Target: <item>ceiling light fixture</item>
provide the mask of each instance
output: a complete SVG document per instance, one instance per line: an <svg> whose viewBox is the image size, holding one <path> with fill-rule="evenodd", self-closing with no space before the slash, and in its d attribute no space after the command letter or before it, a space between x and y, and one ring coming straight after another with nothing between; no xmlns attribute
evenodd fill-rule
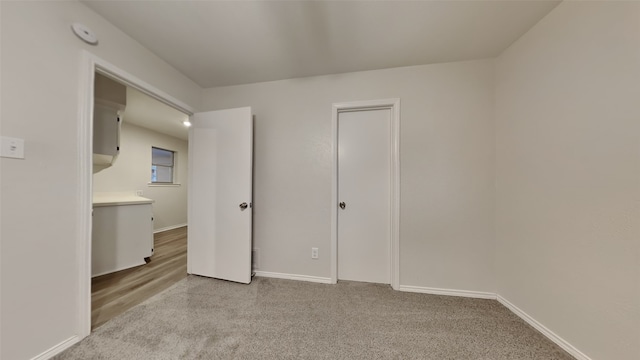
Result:
<svg viewBox="0 0 640 360"><path fill-rule="evenodd" d="M183 123L184 126L189 127L192 125L190 121L188 120L184 120Z"/></svg>
<svg viewBox="0 0 640 360"><path fill-rule="evenodd" d="M79 23L74 23L71 27L73 32L82 40L88 44L93 45L97 45L98 41L97 35L89 28L83 24Z"/></svg>

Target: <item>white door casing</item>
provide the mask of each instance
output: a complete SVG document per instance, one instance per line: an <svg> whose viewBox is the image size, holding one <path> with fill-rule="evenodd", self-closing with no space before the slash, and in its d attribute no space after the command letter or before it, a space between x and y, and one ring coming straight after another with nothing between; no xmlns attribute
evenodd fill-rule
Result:
<svg viewBox="0 0 640 360"><path fill-rule="evenodd" d="M188 273L249 284L251 280L252 212L252 168L253 120L250 106L243 108L197 113L192 116L189 138L188 241L187 261Z"/></svg>
<svg viewBox="0 0 640 360"><path fill-rule="evenodd" d="M341 113L360 110L371 110L390 109L390 146L389 150L391 166L390 189L390 212L388 221L390 229L391 244L389 260L389 266L390 282L393 289L398 290L400 283L399 246L400 188L400 156L399 151L400 137L400 99L384 99L382 100L362 101L333 104L332 115L332 137L333 141L332 150L333 163L332 170L331 223L331 283L337 283L338 277L338 212L342 210L339 208L338 187L338 118Z"/></svg>
<svg viewBox="0 0 640 360"><path fill-rule="evenodd" d="M93 190L92 185L93 171L93 128L94 100L94 85L95 73L100 73L118 81L186 114L190 115L194 113L195 109L160 89L121 69L88 51L83 50L80 65L80 78L78 120L77 124L78 130L78 174L77 211L76 216L78 225L76 246L78 255L77 270L78 277L77 298L77 336L55 351L60 351L89 335L91 330L91 288L92 220L92 206Z"/></svg>
<svg viewBox="0 0 640 360"><path fill-rule="evenodd" d="M338 198L339 202L338 219L338 279L378 283L390 284L390 269L391 235L390 210L391 158L390 149L391 137L390 108L343 111L338 114Z"/></svg>

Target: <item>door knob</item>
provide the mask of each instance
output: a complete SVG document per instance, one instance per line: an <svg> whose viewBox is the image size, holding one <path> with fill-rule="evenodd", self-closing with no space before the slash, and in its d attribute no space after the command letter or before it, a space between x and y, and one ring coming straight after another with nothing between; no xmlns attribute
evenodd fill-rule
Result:
<svg viewBox="0 0 640 360"><path fill-rule="evenodd" d="M239 205L239 206L242 211L246 209L247 209L248 205L246 202L244 202Z"/></svg>
<svg viewBox="0 0 640 360"><path fill-rule="evenodd" d="M339 206L341 209L345 209L346 208L346 204L345 202L341 202L340 201Z"/></svg>

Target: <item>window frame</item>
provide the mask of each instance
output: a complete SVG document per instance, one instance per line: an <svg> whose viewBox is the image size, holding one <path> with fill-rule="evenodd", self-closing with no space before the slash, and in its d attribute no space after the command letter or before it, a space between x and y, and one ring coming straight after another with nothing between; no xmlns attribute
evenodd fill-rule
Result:
<svg viewBox="0 0 640 360"><path fill-rule="evenodd" d="M149 185L164 186L179 185L176 180L176 159L177 151L172 150L156 146L151 146L151 167L152 173L150 179ZM153 158L153 154L154 148L161 151L170 152L172 155L172 164L171 166L155 164ZM171 182L155 181L153 179L153 170L154 166L156 167L160 166L162 167L166 167L171 169ZM157 170L156 172L156 180L157 178Z"/></svg>

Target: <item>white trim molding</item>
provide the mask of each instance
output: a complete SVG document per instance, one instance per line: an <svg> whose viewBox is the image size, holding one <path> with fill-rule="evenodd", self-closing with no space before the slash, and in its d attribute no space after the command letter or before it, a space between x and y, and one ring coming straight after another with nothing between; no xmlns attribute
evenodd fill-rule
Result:
<svg viewBox="0 0 640 360"><path fill-rule="evenodd" d="M60 343L40 354L32 358L31 360L45 360L49 359L67 349L77 343L81 340L79 336L75 335L64 341Z"/></svg>
<svg viewBox="0 0 640 360"><path fill-rule="evenodd" d="M449 289L426 287L415 286L401 285L398 290L406 292L422 293L436 295L453 296L473 298L486 299L490 299L494 300L498 297L495 293L474 291L463 290Z"/></svg>
<svg viewBox="0 0 640 360"><path fill-rule="evenodd" d="M191 115L196 111L188 105L161 90L122 70L88 51L83 50L81 55L79 81L79 98L77 129L77 141L78 165L77 172L78 182L77 211L76 215L78 227L76 243L77 271L78 276L77 281L77 329L77 339L72 338L58 345L55 349L62 346L69 346L89 335L91 330L91 247L92 225L92 177L93 159L92 155L93 127L94 85L95 73L99 73L114 79L184 113Z"/></svg>
<svg viewBox="0 0 640 360"><path fill-rule="evenodd" d="M159 229L154 230L153 233L156 234L162 232L180 228L182 227L186 227L187 225L187 223L182 223L184 224L179 224L161 228Z"/></svg>
<svg viewBox="0 0 640 360"><path fill-rule="evenodd" d="M196 110L190 106L165 92L140 79L108 62L85 50L85 54L90 57L94 66L95 72L102 74L115 80L127 86L135 89L151 97L156 100L177 110L189 116L194 114Z"/></svg>
<svg viewBox="0 0 640 360"><path fill-rule="evenodd" d="M331 278L304 275L292 274L271 272L259 271L255 271L255 276L262 277L284 279L291 280L304 281L318 283L328 284L332 284Z"/></svg>
<svg viewBox="0 0 640 360"><path fill-rule="evenodd" d="M399 247L400 199L400 98L339 103L334 103L332 109L332 184L331 207L331 283L337 283L337 270L338 227L337 223L338 212L338 116L340 112L380 109L391 109L391 146L390 150L391 160L391 216L390 221L391 235L390 264L391 286L394 290L398 290L400 281Z"/></svg>
<svg viewBox="0 0 640 360"><path fill-rule="evenodd" d="M503 297L498 294L497 301L499 302L512 312L518 316L546 337L578 360L592 360L590 357L583 353L564 339L552 331Z"/></svg>
<svg viewBox="0 0 640 360"><path fill-rule="evenodd" d="M91 327L91 249L92 227L92 174L93 162L92 158L93 138L93 107L95 70L96 66L94 57L84 50L80 70L78 121L77 125L78 131L77 136L78 152L78 194L77 215L78 231L76 243L76 249L78 281L78 312L77 323L79 338L81 339L89 335Z"/></svg>

